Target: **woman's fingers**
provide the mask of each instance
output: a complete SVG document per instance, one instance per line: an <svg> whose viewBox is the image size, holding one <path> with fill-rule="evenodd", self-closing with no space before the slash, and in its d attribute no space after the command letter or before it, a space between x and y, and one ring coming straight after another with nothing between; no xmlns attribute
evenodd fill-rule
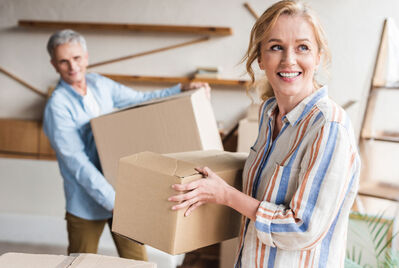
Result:
<svg viewBox="0 0 399 268"><path fill-rule="evenodd" d="M203 204L205 203L201 201L199 201L195 203L190 206L186 211L184 215L184 216L188 216L197 208Z"/></svg>
<svg viewBox="0 0 399 268"><path fill-rule="evenodd" d="M174 190L182 192L186 191L190 191L196 189L200 183L201 180L197 180L189 183L183 184L173 184L172 187Z"/></svg>
<svg viewBox="0 0 399 268"><path fill-rule="evenodd" d="M188 199L181 203L173 206L172 209L173 210L177 210L182 209L188 207L197 202L198 202L198 198L194 197L195 198Z"/></svg>
<svg viewBox="0 0 399 268"><path fill-rule="evenodd" d="M198 191L194 190L183 194L176 195L169 198L168 197L168 201L181 202L185 201L186 200L192 199L196 197Z"/></svg>
<svg viewBox="0 0 399 268"><path fill-rule="evenodd" d="M207 167L198 167L194 169L196 170L200 173L203 174L204 177L208 177L208 172L204 169Z"/></svg>

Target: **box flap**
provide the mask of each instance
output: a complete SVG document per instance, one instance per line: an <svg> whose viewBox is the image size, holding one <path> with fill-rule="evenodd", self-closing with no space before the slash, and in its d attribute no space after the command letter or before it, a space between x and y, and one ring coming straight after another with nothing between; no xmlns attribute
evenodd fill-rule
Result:
<svg viewBox="0 0 399 268"><path fill-rule="evenodd" d="M148 169L164 174L181 178L198 174L198 172L194 169L197 165L194 163L187 162L179 159L175 159L167 156L151 152L142 152L130 156L121 158L120 161L126 163L133 164L133 165Z"/></svg>
<svg viewBox="0 0 399 268"><path fill-rule="evenodd" d="M200 167L207 166L215 172L223 170L236 170L243 167L239 164L244 162L248 155L247 153L233 153L224 151L214 150L208 150L206 151L199 151L185 152L179 153L165 154L165 156L189 162L195 167Z"/></svg>

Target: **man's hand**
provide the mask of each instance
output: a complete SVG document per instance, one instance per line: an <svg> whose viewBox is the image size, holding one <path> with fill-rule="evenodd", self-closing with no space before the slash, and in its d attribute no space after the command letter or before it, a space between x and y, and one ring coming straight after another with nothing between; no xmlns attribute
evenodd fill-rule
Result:
<svg viewBox="0 0 399 268"><path fill-rule="evenodd" d="M208 83L204 82L191 82L187 84L183 84L181 85L181 89L182 93L184 91L191 90L195 89L204 88L205 90L206 95L209 100L211 99L211 89Z"/></svg>

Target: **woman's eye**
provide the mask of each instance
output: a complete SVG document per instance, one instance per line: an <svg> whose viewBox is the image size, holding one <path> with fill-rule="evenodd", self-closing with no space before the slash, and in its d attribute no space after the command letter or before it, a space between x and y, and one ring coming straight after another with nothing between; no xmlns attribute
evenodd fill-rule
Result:
<svg viewBox="0 0 399 268"><path fill-rule="evenodd" d="M297 48L299 48L299 51L308 51L309 49L307 45L301 45Z"/></svg>
<svg viewBox="0 0 399 268"><path fill-rule="evenodd" d="M277 51L282 50L282 47L279 45L273 45L270 49L274 51Z"/></svg>

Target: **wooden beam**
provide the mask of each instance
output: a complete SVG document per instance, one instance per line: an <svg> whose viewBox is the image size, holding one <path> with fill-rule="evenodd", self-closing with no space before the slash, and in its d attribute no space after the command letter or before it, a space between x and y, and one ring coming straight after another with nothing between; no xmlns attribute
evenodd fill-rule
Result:
<svg viewBox="0 0 399 268"><path fill-rule="evenodd" d="M161 52L177 48L194 44L206 41L207 41L211 38L208 36L201 38L181 43L156 49L146 51L126 56L109 60L104 61L92 64L91 64L87 67L90 68L121 61L129 59L143 56Z"/></svg>
<svg viewBox="0 0 399 268"><path fill-rule="evenodd" d="M258 20L259 16L249 4L248 2L245 2L244 5L247 9L253 16L256 20L257 18Z"/></svg>
<svg viewBox="0 0 399 268"><path fill-rule="evenodd" d="M373 76L372 85L372 86L376 87L380 87L385 85L386 81L385 79L386 73L386 62L388 54L388 49L387 45L388 41L388 31L387 26L388 28L387 18L384 22L383 30L381 36L376 63Z"/></svg>
<svg viewBox="0 0 399 268"><path fill-rule="evenodd" d="M111 30L120 31L143 32L177 33L180 34L197 34L221 36L225 36L232 35L233 31L230 27L202 26L192 26L170 25L144 24L132 24L110 23L82 22L65 22L53 21L31 20L19 20L17 25L25 27L41 28L62 29L69 28L77 30Z"/></svg>
<svg viewBox="0 0 399 268"><path fill-rule="evenodd" d="M4 73L4 74L21 84L35 93L41 96L42 97L46 98L47 96L48 95L42 92L38 89L32 86L20 78L11 73L4 69L5 68L0 67L0 72Z"/></svg>
<svg viewBox="0 0 399 268"><path fill-rule="evenodd" d="M204 78L182 77L172 77L150 76L128 75L110 74L106 74L102 73L101 75L105 76L113 80L121 82L141 82L164 83L178 83L201 82L206 82L212 85L233 86L245 86L250 82L247 80L238 80L226 79L208 78Z"/></svg>

